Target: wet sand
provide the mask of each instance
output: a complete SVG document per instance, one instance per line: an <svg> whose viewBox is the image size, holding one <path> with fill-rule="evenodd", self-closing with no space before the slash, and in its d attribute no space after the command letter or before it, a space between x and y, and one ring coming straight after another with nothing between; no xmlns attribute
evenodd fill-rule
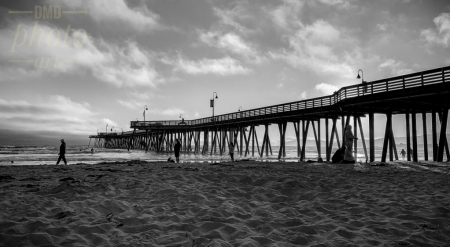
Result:
<svg viewBox="0 0 450 247"><path fill-rule="evenodd" d="M56 166L0 166L0 246L303 246L447 246L450 241L450 163L409 163L405 162L346 165L247 161L216 164L201 163L187 164L130 162L121 164L111 164Z"/></svg>

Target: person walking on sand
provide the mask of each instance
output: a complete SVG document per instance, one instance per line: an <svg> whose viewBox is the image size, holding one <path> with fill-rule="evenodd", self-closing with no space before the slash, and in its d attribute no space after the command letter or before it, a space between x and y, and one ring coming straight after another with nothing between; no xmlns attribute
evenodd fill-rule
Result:
<svg viewBox="0 0 450 247"><path fill-rule="evenodd" d="M402 155L403 161L405 158L406 152L403 148L400 153Z"/></svg>
<svg viewBox="0 0 450 247"><path fill-rule="evenodd" d="M176 163L179 163L179 157L180 153L181 145L178 139L176 139L176 144L174 146L174 150L176 159Z"/></svg>
<svg viewBox="0 0 450 247"><path fill-rule="evenodd" d="M231 158L232 163L234 160L234 143L232 142L230 142L230 147L229 154Z"/></svg>
<svg viewBox="0 0 450 247"><path fill-rule="evenodd" d="M67 162L65 157L66 145L66 144L64 140L65 139L61 139L60 151L58 155L59 155L59 157L56 164L57 166L60 163L61 159L63 160L65 165L67 165Z"/></svg>
<svg viewBox="0 0 450 247"><path fill-rule="evenodd" d="M352 153L353 143L354 140L357 140L356 136L355 138L351 130L352 126L351 125L347 125L344 136L345 144L346 147L344 157L343 163L354 163L355 161L355 160Z"/></svg>

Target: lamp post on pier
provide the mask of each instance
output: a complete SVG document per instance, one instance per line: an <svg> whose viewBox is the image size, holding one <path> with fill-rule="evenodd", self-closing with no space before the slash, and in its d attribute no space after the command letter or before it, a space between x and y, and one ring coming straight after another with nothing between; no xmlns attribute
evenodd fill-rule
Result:
<svg viewBox="0 0 450 247"><path fill-rule="evenodd" d="M148 110L147 104L146 106L145 104L143 113L144 121L145 123L145 114L146 110Z"/></svg>
<svg viewBox="0 0 450 247"><path fill-rule="evenodd" d="M368 82L364 81L363 74L363 70L361 69L358 70L358 74L356 78L357 79L361 79L362 83L364 86L363 85L364 93L368 92L367 91L367 85L364 85ZM361 75L360 77L360 73L361 71Z"/></svg>
<svg viewBox="0 0 450 247"><path fill-rule="evenodd" d="M364 70L360 69L358 71L357 79L362 79L362 82L364 82L363 75L363 71ZM360 77L360 73L361 71L361 75Z"/></svg>
<svg viewBox="0 0 450 247"><path fill-rule="evenodd" d="M108 122L106 125L106 135L107 133Z"/></svg>
<svg viewBox="0 0 450 247"><path fill-rule="evenodd" d="M212 117L213 121L215 121L214 118L214 109L215 105L214 103L215 99L218 99L217 93L215 91L213 94L213 99L211 100L210 101L210 107L214 108L213 109L212 113ZM215 94L215 98L214 99L214 94Z"/></svg>

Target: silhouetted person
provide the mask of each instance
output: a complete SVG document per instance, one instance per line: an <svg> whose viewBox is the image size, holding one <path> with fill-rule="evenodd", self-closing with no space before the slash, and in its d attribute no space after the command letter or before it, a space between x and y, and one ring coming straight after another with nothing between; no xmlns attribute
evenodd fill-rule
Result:
<svg viewBox="0 0 450 247"><path fill-rule="evenodd" d="M403 159L405 159L406 152L403 148L400 153L401 154Z"/></svg>
<svg viewBox="0 0 450 247"><path fill-rule="evenodd" d="M61 139L60 151L58 155L59 155L58 161L57 161L56 165L58 165L60 163L61 159L64 161L65 165L67 165L67 162L65 158L66 147L66 143L65 143L64 139Z"/></svg>
<svg viewBox="0 0 450 247"><path fill-rule="evenodd" d="M176 143L174 146L174 150L177 164L178 162L179 164L179 157L180 153L181 145L178 139L177 138Z"/></svg>
<svg viewBox="0 0 450 247"><path fill-rule="evenodd" d="M352 153L353 144L354 140L357 140L357 138L355 138L351 130L352 125L347 125L344 136L345 144L346 147L345 152L343 163L354 163L355 161L355 160Z"/></svg>
<svg viewBox="0 0 450 247"><path fill-rule="evenodd" d="M343 159L345 152L345 145L344 145L336 151L332 157L332 162L335 163L340 163Z"/></svg>
<svg viewBox="0 0 450 247"><path fill-rule="evenodd" d="M231 158L231 161L234 161L234 143L232 142L230 142L230 147L229 154Z"/></svg>

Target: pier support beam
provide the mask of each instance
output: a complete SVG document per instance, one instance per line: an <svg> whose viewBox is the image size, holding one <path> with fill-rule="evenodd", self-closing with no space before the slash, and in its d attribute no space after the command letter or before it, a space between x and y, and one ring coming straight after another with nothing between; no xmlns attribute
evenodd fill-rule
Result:
<svg viewBox="0 0 450 247"><path fill-rule="evenodd" d="M390 158L391 162L395 157L395 160L398 160L398 154L396 146L395 138L392 127L392 122L391 120L390 137L390 151L391 149L394 155L392 158L392 154L390 154Z"/></svg>
<svg viewBox="0 0 450 247"><path fill-rule="evenodd" d="M375 145L374 128L374 114L372 110L370 113L369 111L369 133L370 151L370 162L374 162L375 160Z"/></svg>
<svg viewBox="0 0 450 247"><path fill-rule="evenodd" d="M413 148L413 161L416 162L418 161L417 142L417 133L416 118L416 114L415 109L412 109L411 115L412 127L412 128Z"/></svg>
<svg viewBox="0 0 450 247"><path fill-rule="evenodd" d="M250 125L249 130L248 137L247 137L245 132L242 134L244 134L245 148L244 153L244 157L246 157L249 153L249 144L251 137L252 133L252 129Z"/></svg>
<svg viewBox="0 0 450 247"><path fill-rule="evenodd" d="M264 133L263 140L262 144L261 149L260 157L263 157L264 153L265 150L266 152L266 158L268 155L268 147L267 143L268 135L268 126L269 125L265 124L265 129Z"/></svg>
<svg viewBox="0 0 450 247"><path fill-rule="evenodd" d="M320 145L320 118L317 123L318 124L317 131L316 130L314 122L316 121L311 121L313 129L314 136L315 138L316 146L318 154L318 160L322 160L321 156Z"/></svg>
<svg viewBox="0 0 450 247"><path fill-rule="evenodd" d="M406 130L407 148L407 161L411 161L411 148L410 131L410 115L408 110L405 114L406 126Z"/></svg>
<svg viewBox="0 0 450 247"><path fill-rule="evenodd" d="M342 129L342 144L344 147L345 143L345 131L346 123L345 114L342 114L341 119L342 117L341 121Z"/></svg>
<svg viewBox="0 0 450 247"><path fill-rule="evenodd" d="M262 150L260 150L258 138L256 132L257 131L254 131L254 135L256 143L256 145L259 157L261 154L262 156L263 151L262 153Z"/></svg>
<svg viewBox="0 0 450 247"><path fill-rule="evenodd" d="M368 160L368 157L366 145L365 141L364 134L362 126L360 117L356 118L358 119L358 123L360 131L361 136L361 140L363 145L366 161L367 164Z"/></svg>
<svg viewBox="0 0 450 247"><path fill-rule="evenodd" d="M424 153L424 157L425 161L428 161L428 150L427 133L427 126L426 111L423 111L422 114L423 132L423 137Z"/></svg>
<svg viewBox="0 0 450 247"><path fill-rule="evenodd" d="M392 124L392 114L393 113L390 112L386 113L386 118L387 116L385 131L384 139L383 143L382 156L381 160L382 162L386 162L387 151L389 138L390 134L389 135Z"/></svg>
<svg viewBox="0 0 450 247"><path fill-rule="evenodd" d="M297 157L299 158L301 157L301 153L300 138L300 122L298 121L294 121L293 123L296 137L297 147Z"/></svg>
<svg viewBox="0 0 450 247"><path fill-rule="evenodd" d="M256 126L252 125L253 132L252 133L252 157L254 157L255 145L255 134L256 136L255 131L255 127Z"/></svg>
<svg viewBox="0 0 450 247"><path fill-rule="evenodd" d="M444 109L442 113L443 114L439 114L441 122L440 136L439 141L439 147L437 157L437 161L439 162L443 162L444 150L447 149L447 157L449 160L448 147L446 133L447 127L448 113L448 109Z"/></svg>
<svg viewBox="0 0 450 247"><path fill-rule="evenodd" d="M270 143L269 134L268 124L265 125L266 131L266 157L270 156L269 155L269 141Z"/></svg>
<svg viewBox="0 0 450 247"><path fill-rule="evenodd" d="M300 161L304 161L306 157L306 145L308 130L309 128L310 120L302 120L303 134L302 154L300 160ZM305 123L306 121L306 125Z"/></svg>
<svg viewBox="0 0 450 247"><path fill-rule="evenodd" d="M240 126L239 131L240 129L239 133L240 137L239 136L240 143L240 147L239 154L240 152L240 157L242 157L243 153L244 146L243 145L243 133L245 132L245 128L244 126Z"/></svg>
<svg viewBox="0 0 450 247"><path fill-rule="evenodd" d="M285 136L287 124L287 122L282 122L284 123L278 123L279 130L280 134L280 144L278 156L278 159L281 159L282 155L284 157L286 157L285 144Z"/></svg>
<svg viewBox="0 0 450 247"><path fill-rule="evenodd" d="M432 111L432 143L433 157L433 161L437 161L438 145L437 138L437 134L436 117L436 111L434 108Z"/></svg>
<svg viewBox="0 0 450 247"><path fill-rule="evenodd" d="M329 162L330 160L329 143L329 122L328 115L325 119L325 147L326 157L326 161Z"/></svg>
<svg viewBox="0 0 450 247"><path fill-rule="evenodd" d="M130 139L130 141L128 147L128 151L129 151L132 144L132 142L134 135L136 131L136 128L134 128L132 135Z"/></svg>
<svg viewBox="0 0 450 247"><path fill-rule="evenodd" d="M353 121L354 127L353 125L354 129L354 137L357 138L358 138L357 118L356 113L356 112L354 112L353 120L355 121ZM355 154L354 152L355 162L359 161L358 160L357 158L358 150L357 139L355 139L354 142L354 150Z"/></svg>
<svg viewBox="0 0 450 247"><path fill-rule="evenodd" d="M448 142L447 138L445 138L444 145L444 149L447 155L447 158L450 159L450 155L449 150ZM441 125L442 125L442 113L443 112L439 111L439 114L438 114Z"/></svg>
<svg viewBox="0 0 450 247"><path fill-rule="evenodd" d="M337 116L334 116L332 120L332 124L331 135L330 141L328 146L328 150L327 150L329 158L330 159L332 151L334 139L334 136L338 133L336 124L337 120ZM339 145L338 148L340 148Z"/></svg>

